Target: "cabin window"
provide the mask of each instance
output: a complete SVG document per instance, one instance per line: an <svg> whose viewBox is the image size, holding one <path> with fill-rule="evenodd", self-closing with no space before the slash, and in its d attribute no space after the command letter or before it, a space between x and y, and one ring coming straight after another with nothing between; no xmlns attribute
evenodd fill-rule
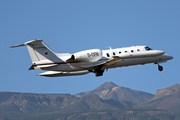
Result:
<svg viewBox="0 0 180 120"><path fill-rule="evenodd" d="M109 57L109 53L105 54L108 56L106 57Z"/></svg>
<svg viewBox="0 0 180 120"><path fill-rule="evenodd" d="M128 52L126 51L125 51L126 53Z"/></svg>
<svg viewBox="0 0 180 120"><path fill-rule="evenodd" d="M137 51L140 51L138 48Z"/></svg>
<svg viewBox="0 0 180 120"><path fill-rule="evenodd" d="M113 55L115 55L115 52L113 52Z"/></svg>
<svg viewBox="0 0 180 120"><path fill-rule="evenodd" d="M121 54L121 52L118 53Z"/></svg>
<svg viewBox="0 0 180 120"><path fill-rule="evenodd" d="M132 53L135 51L131 50Z"/></svg>

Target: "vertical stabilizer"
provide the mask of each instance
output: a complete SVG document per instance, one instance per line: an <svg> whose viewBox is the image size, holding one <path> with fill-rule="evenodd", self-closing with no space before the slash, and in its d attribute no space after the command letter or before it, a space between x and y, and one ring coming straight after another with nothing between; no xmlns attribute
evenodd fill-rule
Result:
<svg viewBox="0 0 180 120"><path fill-rule="evenodd" d="M31 59L33 63L38 63L36 62L41 63L39 62L44 61L59 62L63 60L60 60L60 58L56 56L56 54L42 41L44 40L34 40L27 42L23 44L14 46L11 46L11 48L23 46L27 46Z"/></svg>

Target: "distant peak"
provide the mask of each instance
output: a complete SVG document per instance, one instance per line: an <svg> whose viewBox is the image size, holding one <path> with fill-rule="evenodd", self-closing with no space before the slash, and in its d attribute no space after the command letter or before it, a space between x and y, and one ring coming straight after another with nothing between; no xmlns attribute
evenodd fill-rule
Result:
<svg viewBox="0 0 180 120"><path fill-rule="evenodd" d="M111 81L108 81L103 84L101 85L107 85L115 87L119 86L117 85Z"/></svg>
<svg viewBox="0 0 180 120"><path fill-rule="evenodd" d="M105 89L111 89L115 87L120 87L111 81L108 81L102 84L102 85L95 89L95 90L99 90L102 89L100 90Z"/></svg>
<svg viewBox="0 0 180 120"><path fill-rule="evenodd" d="M166 88L180 88L180 84L177 83L171 86Z"/></svg>
<svg viewBox="0 0 180 120"><path fill-rule="evenodd" d="M156 91L156 97L159 96L163 96L172 94L180 92L180 84L177 83L169 87L162 89Z"/></svg>
<svg viewBox="0 0 180 120"><path fill-rule="evenodd" d="M180 84L176 83L175 85L179 85L180 87Z"/></svg>
<svg viewBox="0 0 180 120"><path fill-rule="evenodd" d="M106 84L110 84L118 86L116 84L111 81L107 81L101 85Z"/></svg>
<svg viewBox="0 0 180 120"><path fill-rule="evenodd" d="M108 81L106 82L112 83L112 81ZM176 82L176 84L177 84L177 83Z"/></svg>

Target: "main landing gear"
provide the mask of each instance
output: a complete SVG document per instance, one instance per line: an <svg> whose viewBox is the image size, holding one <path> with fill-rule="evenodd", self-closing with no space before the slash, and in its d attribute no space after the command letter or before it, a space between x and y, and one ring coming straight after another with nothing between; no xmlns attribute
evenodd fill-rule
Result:
<svg viewBox="0 0 180 120"><path fill-rule="evenodd" d="M104 71L105 70L101 70L102 66L100 66L98 67L93 70L89 70L89 72L91 72L95 73L96 77L102 76Z"/></svg>
<svg viewBox="0 0 180 120"><path fill-rule="evenodd" d="M96 74L96 77L102 76L104 71L105 70L96 69L98 70L89 70L89 72L92 72Z"/></svg>
<svg viewBox="0 0 180 120"><path fill-rule="evenodd" d="M154 64L158 64L158 69L159 71L163 71L163 67L157 63Z"/></svg>

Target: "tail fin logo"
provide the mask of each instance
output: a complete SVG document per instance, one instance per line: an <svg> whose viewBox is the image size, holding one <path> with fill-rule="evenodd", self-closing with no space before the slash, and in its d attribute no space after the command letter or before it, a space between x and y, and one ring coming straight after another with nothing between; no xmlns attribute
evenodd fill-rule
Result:
<svg viewBox="0 0 180 120"><path fill-rule="evenodd" d="M45 50L48 48L44 47L37 47L34 49L38 49Z"/></svg>

